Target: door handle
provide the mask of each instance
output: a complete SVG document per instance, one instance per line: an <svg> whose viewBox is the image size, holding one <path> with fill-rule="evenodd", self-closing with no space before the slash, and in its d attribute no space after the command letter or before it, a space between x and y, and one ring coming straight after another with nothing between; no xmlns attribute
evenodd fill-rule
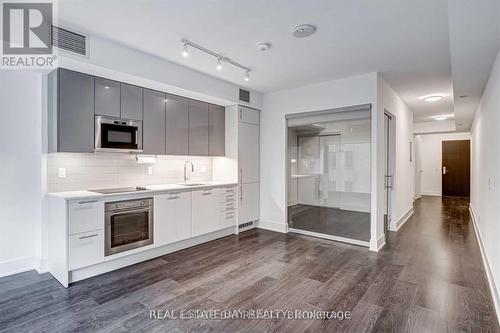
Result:
<svg viewBox="0 0 500 333"><path fill-rule="evenodd" d="M448 171L445 165L444 167L443 165L442 170L442 174L445 175L449 172Z"/></svg>
<svg viewBox="0 0 500 333"><path fill-rule="evenodd" d="M392 175L386 175L385 178L386 182L385 187L388 189L392 189Z"/></svg>
<svg viewBox="0 0 500 333"><path fill-rule="evenodd" d="M239 171L240 181L238 182L242 183L242 169L241 167Z"/></svg>

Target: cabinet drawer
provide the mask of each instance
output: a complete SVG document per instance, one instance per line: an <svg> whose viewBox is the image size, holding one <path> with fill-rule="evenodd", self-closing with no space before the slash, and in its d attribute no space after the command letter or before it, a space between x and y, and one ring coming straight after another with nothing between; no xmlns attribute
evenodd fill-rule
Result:
<svg viewBox="0 0 500 333"><path fill-rule="evenodd" d="M80 200L70 201L69 206L69 235L96 230L104 229L104 203L101 201L93 199L84 199Z"/></svg>
<svg viewBox="0 0 500 333"><path fill-rule="evenodd" d="M85 233L76 234L69 237L69 270L73 270L102 262L104 259L104 230L98 230Z"/></svg>

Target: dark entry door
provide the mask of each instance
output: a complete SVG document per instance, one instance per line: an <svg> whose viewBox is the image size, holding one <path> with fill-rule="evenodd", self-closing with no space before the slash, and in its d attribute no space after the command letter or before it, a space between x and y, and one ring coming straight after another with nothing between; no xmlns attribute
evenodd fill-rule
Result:
<svg viewBox="0 0 500 333"><path fill-rule="evenodd" d="M442 141L442 196L454 196L469 197L470 193L470 140L457 140L453 141Z"/></svg>

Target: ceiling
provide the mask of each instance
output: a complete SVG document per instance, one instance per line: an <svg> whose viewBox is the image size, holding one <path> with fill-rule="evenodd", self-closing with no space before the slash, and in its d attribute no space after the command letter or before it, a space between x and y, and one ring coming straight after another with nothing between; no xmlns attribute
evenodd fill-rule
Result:
<svg viewBox="0 0 500 333"><path fill-rule="evenodd" d="M486 80L483 73L491 68L494 45L489 37L472 45L485 48L464 57L461 51L477 34L484 33L485 29L476 29L464 40L459 33L450 35L450 29L463 29L460 21L467 17L467 8L456 9L455 3L477 3L469 0L449 0L455 10L448 10L448 0L319 0L309 1L287 0L232 0L172 0L168 1L110 0L65 0L58 3L59 24L103 37L263 93L370 72L380 72L414 112L416 122L428 120L430 115L454 113L454 89L464 90L473 99L484 87ZM243 81L243 71L226 64L220 72L215 69L216 59L192 49L188 58L181 57L181 38L186 38L205 47L227 56L252 69L250 82ZM467 65L472 57L476 61L486 60L480 75L471 70L461 73L461 82L473 76L475 81L462 85L454 80L453 67ZM318 26L317 32L309 38L299 39L292 37L292 28L305 22ZM473 11L470 24L481 24L481 14L494 0L480 0L486 4L482 10ZM423 102L419 97L435 93L447 95L442 101L434 103ZM264 52L257 50L256 44L263 41L272 42L272 48ZM460 60L453 61L453 50L461 54ZM450 36L456 36L456 43L450 47ZM474 103L463 108L472 109Z"/></svg>

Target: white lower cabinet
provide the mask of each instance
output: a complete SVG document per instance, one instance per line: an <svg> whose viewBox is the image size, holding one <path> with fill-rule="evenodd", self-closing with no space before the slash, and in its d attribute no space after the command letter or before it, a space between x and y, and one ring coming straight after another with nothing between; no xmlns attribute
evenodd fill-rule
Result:
<svg viewBox="0 0 500 333"><path fill-rule="evenodd" d="M240 195L239 200L240 204L239 211L239 224L245 223L257 220L259 219L259 183L245 183L240 185Z"/></svg>
<svg viewBox="0 0 500 333"><path fill-rule="evenodd" d="M154 196L154 246L160 246L186 239L192 237L191 206L192 205L191 192L181 192L177 193L172 193L157 195Z"/></svg>
<svg viewBox="0 0 500 333"><path fill-rule="evenodd" d="M96 230L98 231L93 231L76 234L69 236L69 270L73 270L102 262L104 259L104 230Z"/></svg>
<svg viewBox="0 0 500 333"><path fill-rule="evenodd" d="M215 189L200 190L192 192L192 205L191 209L192 217L192 236L196 236L219 230L220 202L219 195L220 197L220 188L213 188Z"/></svg>

